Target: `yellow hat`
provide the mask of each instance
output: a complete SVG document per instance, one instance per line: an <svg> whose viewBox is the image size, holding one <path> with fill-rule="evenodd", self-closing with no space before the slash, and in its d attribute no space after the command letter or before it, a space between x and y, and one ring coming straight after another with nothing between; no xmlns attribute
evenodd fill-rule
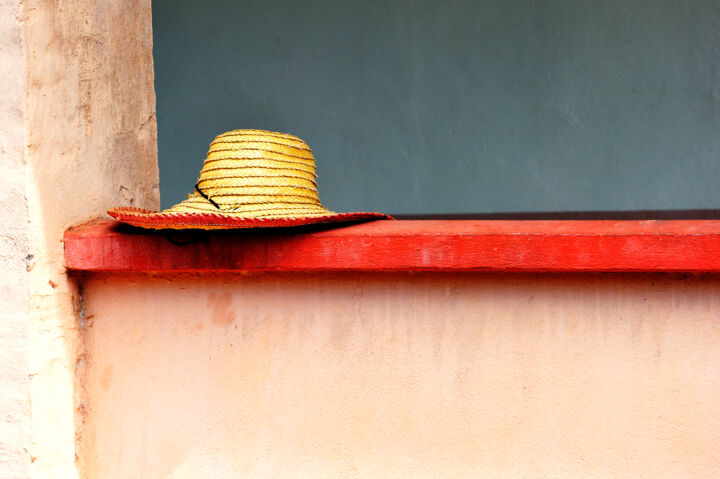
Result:
<svg viewBox="0 0 720 479"><path fill-rule="evenodd" d="M193 193L184 201L166 210L158 212L131 207L112 208L108 213L120 221L139 227L158 229L220 229L289 226L308 224L385 218L392 219L383 213L335 213L324 208L318 198L314 158L311 150L304 141L293 135L257 130L233 130L217 136L211 144Z"/></svg>

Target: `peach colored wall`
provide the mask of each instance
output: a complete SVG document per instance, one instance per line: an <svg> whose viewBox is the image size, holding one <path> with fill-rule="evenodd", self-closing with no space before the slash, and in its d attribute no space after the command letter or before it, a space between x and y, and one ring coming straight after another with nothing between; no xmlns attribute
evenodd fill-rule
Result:
<svg viewBox="0 0 720 479"><path fill-rule="evenodd" d="M0 478L38 478L61 479L78 477L77 459L82 457L83 394L77 376L83 372L84 354L78 331L76 306L80 306L75 283L67 278L63 262L62 234L67 227L103 214L107 208L121 203L156 208L159 204L150 1L72 0L0 0L0 177L4 183L0 193L0 258L4 271L0 285Z"/></svg>
<svg viewBox="0 0 720 479"><path fill-rule="evenodd" d="M720 478L720 278L667 276L359 275L284 275L92 278L85 284L86 410L87 478L392 477L592 477Z"/></svg>

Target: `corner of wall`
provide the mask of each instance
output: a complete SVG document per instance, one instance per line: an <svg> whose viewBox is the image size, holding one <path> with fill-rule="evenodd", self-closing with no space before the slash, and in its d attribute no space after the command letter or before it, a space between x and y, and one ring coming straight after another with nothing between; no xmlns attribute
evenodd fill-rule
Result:
<svg viewBox="0 0 720 479"><path fill-rule="evenodd" d="M159 202L150 0L115 2L83 0L67 3L61 9L52 3L39 0L18 1L15 5L21 17L20 27L25 48L23 55L24 107L22 131L24 174L20 182L28 210L22 227L27 240L29 260L25 276L27 296L27 362L31 419L29 477L46 478L92 477L84 465L83 442L87 436L83 426L85 412L89 406L82 395L85 364L83 331L89 324L83 319L82 292L77 281L67 275L64 266L62 236L69 226L104 214L112 206L126 204L157 209Z"/></svg>

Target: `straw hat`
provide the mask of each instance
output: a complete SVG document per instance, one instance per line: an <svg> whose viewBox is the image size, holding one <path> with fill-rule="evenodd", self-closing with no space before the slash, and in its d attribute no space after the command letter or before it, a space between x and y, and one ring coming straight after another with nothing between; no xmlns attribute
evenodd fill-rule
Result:
<svg viewBox="0 0 720 479"><path fill-rule="evenodd" d="M211 144L194 191L186 200L166 210L158 212L131 207L113 208L107 212L119 221L144 228L163 229L219 229L292 226L308 224L390 218L386 214L365 212L347 213L335 213L324 208L318 199L314 158L311 150L304 141L293 135L257 130L233 130L217 136Z"/></svg>

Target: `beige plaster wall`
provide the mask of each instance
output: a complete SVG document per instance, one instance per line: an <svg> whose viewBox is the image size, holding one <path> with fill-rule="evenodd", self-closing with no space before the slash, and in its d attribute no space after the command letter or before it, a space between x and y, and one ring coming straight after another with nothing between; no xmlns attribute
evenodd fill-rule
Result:
<svg viewBox="0 0 720 479"><path fill-rule="evenodd" d="M3 74L0 83L0 116L3 188L0 197L0 254L5 272L0 289L3 311L0 320L0 448L1 477L77 478L77 457L82 457L82 427L84 412L81 384L84 354L78 331L82 313L73 282L68 281L63 266L62 234L68 226L103 214L108 207L119 204L158 207L158 201L150 1L32 0L0 1L0 62Z"/></svg>
<svg viewBox="0 0 720 479"><path fill-rule="evenodd" d="M27 257L29 250L27 229L28 215L25 193L24 147L25 143L24 124L25 59L23 46L19 2L0 0L0 90L0 177L2 184L0 191L0 263L3 269L0 279L0 476L7 478L20 478L27 477L30 461L30 427L31 421L27 359L28 321Z"/></svg>
<svg viewBox="0 0 720 479"><path fill-rule="evenodd" d="M688 278L676 276L328 275L254 275L227 277L91 278L85 285L86 399L87 478L427 477L706 478L720 475L720 278Z"/></svg>

